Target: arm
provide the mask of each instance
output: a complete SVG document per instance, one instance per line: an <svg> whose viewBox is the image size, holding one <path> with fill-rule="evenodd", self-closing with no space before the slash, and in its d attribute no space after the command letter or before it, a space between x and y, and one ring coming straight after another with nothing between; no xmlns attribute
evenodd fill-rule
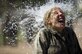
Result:
<svg viewBox="0 0 82 54"><path fill-rule="evenodd" d="M73 43L74 41L74 47L75 49L74 50L75 54L81 54L82 52L81 53L81 48L80 48L78 40L74 31L72 29L72 34L74 37L73 36L74 40Z"/></svg>
<svg viewBox="0 0 82 54"><path fill-rule="evenodd" d="M74 31L73 30L73 29L68 28L67 30L68 34L68 38L67 36L68 42L68 49L69 47L70 54L81 54L81 48L80 48L78 40Z"/></svg>
<svg viewBox="0 0 82 54"><path fill-rule="evenodd" d="M35 39L35 42L36 54L47 54L47 48L48 50L47 45L47 43L43 30L40 30L37 35Z"/></svg>

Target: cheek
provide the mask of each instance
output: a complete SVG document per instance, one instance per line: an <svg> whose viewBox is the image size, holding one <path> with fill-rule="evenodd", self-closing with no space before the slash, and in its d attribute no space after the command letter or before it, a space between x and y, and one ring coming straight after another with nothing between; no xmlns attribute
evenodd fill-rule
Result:
<svg viewBox="0 0 82 54"><path fill-rule="evenodd" d="M54 22L58 22L58 16L56 15L55 17L54 15L52 21Z"/></svg>
<svg viewBox="0 0 82 54"><path fill-rule="evenodd" d="M57 24L57 22L54 18L52 21L51 19L51 24L52 26L56 26Z"/></svg>
<svg viewBox="0 0 82 54"><path fill-rule="evenodd" d="M52 23L54 24L58 23L57 19L52 19Z"/></svg>
<svg viewBox="0 0 82 54"><path fill-rule="evenodd" d="M53 26L57 24L58 22L57 18L55 17L57 16L53 16L49 21L49 23Z"/></svg>

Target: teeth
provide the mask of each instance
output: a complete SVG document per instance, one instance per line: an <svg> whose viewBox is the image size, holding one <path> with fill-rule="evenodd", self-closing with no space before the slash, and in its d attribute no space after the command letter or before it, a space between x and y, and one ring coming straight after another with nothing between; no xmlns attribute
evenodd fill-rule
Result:
<svg viewBox="0 0 82 54"><path fill-rule="evenodd" d="M59 19L59 21L63 21L63 19Z"/></svg>
<svg viewBox="0 0 82 54"><path fill-rule="evenodd" d="M61 18L60 20L59 18L59 22L63 23L64 21L65 20Z"/></svg>

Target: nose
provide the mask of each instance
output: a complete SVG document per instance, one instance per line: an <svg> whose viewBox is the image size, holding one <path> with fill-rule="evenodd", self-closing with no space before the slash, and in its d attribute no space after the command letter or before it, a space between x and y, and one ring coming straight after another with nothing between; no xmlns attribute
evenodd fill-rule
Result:
<svg viewBox="0 0 82 54"><path fill-rule="evenodd" d="M57 17L61 18L65 18L64 13L59 11L58 14L59 16Z"/></svg>
<svg viewBox="0 0 82 54"><path fill-rule="evenodd" d="M62 15L63 13L62 12L58 12L58 15Z"/></svg>

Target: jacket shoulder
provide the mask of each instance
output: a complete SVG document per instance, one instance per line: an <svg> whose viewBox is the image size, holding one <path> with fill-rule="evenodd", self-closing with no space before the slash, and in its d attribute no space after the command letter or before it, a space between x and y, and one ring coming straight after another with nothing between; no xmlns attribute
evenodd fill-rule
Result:
<svg viewBox="0 0 82 54"><path fill-rule="evenodd" d="M73 29L69 27L65 27L65 30L70 33L72 33L73 32L74 34L74 30Z"/></svg>

